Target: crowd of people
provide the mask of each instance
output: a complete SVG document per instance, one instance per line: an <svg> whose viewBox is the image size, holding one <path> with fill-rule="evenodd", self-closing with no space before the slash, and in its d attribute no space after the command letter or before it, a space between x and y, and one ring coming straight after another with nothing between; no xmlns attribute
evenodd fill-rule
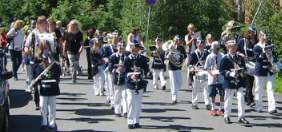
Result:
<svg viewBox="0 0 282 132"><path fill-rule="evenodd" d="M36 109L41 111L42 117L41 130L44 131L48 129L57 130L57 126L55 121L56 103L56 96L61 94L59 86L61 76L71 75L73 84L79 81L78 76L83 74L79 61L82 53L85 48L87 61L87 71L88 79L93 80L93 93L97 96L106 96L106 102L110 105L117 117L126 117L129 129L141 128L139 118L141 113L143 92L145 92L149 82L148 78L151 74L153 79L152 83L154 88L163 90L170 88L172 104L173 105L178 103L178 92L183 86L192 89L192 109L198 109L199 95L202 91L206 108L210 116L223 116L224 121L227 125L231 123L230 117L232 96L236 95L238 103L238 123L249 124L245 116L245 104L251 107L257 112L263 112L262 98L264 86L266 87L268 100L268 112L275 115L277 112L274 94L274 82L275 74L281 69L281 64L274 52L273 44L269 40L266 32L262 31L258 32L252 24L242 38L233 34L234 30L239 28L234 26L234 21L229 22L227 27L219 41L215 41L210 33L207 35L204 41L192 23L187 26L187 33L183 40L180 35L176 35L172 40L166 41L159 37L155 38L155 45L149 47L151 54L148 53L139 28L134 27L125 41L121 36L117 30L110 32L103 32L91 27L87 29L86 34L87 38L84 41L83 34L79 21L73 19L68 23L66 28L62 27L62 22L44 16L40 16L35 20L30 22L30 25L24 26L23 20L17 20L13 22L7 34L1 32L1 49L6 52L8 50L11 56L13 79L18 80L17 72L21 65L26 72L26 92L34 93L34 98ZM184 69L187 65L187 77L188 85L184 86L182 75ZM1 70L6 68L7 61L5 56L1 61ZM169 88L165 78L166 71L168 71L169 80ZM216 95L219 95L219 102L216 101ZM28 27L26 31L22 31L24 27Z"/></svg>

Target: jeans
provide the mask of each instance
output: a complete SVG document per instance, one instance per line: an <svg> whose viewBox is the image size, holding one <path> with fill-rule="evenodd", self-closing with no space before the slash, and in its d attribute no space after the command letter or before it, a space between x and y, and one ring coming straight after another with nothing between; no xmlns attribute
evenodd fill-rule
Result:
<svg viewBox="0 0 282 132"><path fill-rule="evenodd" d="M77 78L77 73L79 69L79 54L68 54L68 58L70 62L71 68L72 66L72 78L73 82L76 82Z"/></svg>
<svg viewBox="0 0 282 132"><path fill-rule="evenodd" d="M17 78L17 72L22 62L22 51L10 50L12 65L12 69L14 78Z"/></svg>

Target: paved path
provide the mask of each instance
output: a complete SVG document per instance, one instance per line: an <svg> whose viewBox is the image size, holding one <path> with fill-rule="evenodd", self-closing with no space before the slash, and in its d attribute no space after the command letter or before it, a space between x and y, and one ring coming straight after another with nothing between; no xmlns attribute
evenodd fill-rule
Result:
<svg viewBox="0 0 282 132"><path fill-rule="evenodd" d="M204 131L241 132L245 131L266 132L264 131L278 132L282 132L282 99L281 95L277 95L277 105L281 112L276 116L270 115L266 112L257 114L259 113L252 112L252 109L248 108L246 110L247 119L251 122L251 126L243 126L237 123L236 110L236 101L233 102L232 116L231 121L236 122L229 125L225 125L222 117L210 117L204 107L202 96L200 99L201 102L199 106L202 109L196 110L191 110L191 90L186 88L187 84L184 85L179 93L179 103L176 105L170 105L170 98L169 83L166 91L152 89L151 81L148 87L148 92L144 94L143 103L143 111L141 114L141 129L135 129L134 131L153 131ZM115 117L109 106L105 104L105 97L98 97L93 95L92 85L92 81L86 79L86 76L81 76L77 84L72 84L70 78L63 78L61 84L61 95L57 97L57 122L59 131L65 132L69 131L76 132L109 131L118 131L123 132L128 131L132 131L127 129L126 119L122 117ZM35 107L31 95L24 92L25 82L25 74L22 73L20 68L19 81L10 80L11 89L11 100L12 104L11 113L11 132L38 132L40 125L40 111L35 111ZM85 65L85 57L83 57L82 64Z"/></svg>

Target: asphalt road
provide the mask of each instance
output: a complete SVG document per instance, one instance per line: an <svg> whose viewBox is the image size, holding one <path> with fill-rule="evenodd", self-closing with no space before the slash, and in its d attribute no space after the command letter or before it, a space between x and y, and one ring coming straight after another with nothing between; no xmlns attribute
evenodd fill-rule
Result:
<svg viewBox="0 0 282 132"><path fill-rule="evenodd" d="M122 117L116 117L105 102L106 101L105 97L100 97L94 96L92 86L93 81L87 80L87 76L80 76L76 84L71 83L70 77L63 78L60 85L61 87L61 95L57 97L57 123L59 131L66 132L82 132L105 131L118 131L122 132L129 131L146 132L151 131L207 131L230 132L243 132L248 131L263 132L267 131L276 132L282 132L282 95L276 95L277 103L277 108L280 109L279 113L275 116L271 115L266 112L260 113L253 112L252 109L247 107L246 112L246 118L252 123L248 126L243 126L237 123L236 97L234 97L231 121L233 121L233 124L225 125L223 121L223 117L211 117L205 109L202 96L201 95L200 101L199 110L192 110L191 105L191 91L186 87L187 83L184 84L179 93L179 103L175 105L171 105L169 83L166 91L152 89L151 80L148 86L148 92L144 94L141 117L140 121L142 128L128 131L126 119ZM36 111L32 96L28 94L24 91L25 87L25 75L20 68L19 73L19 80L15 82L12 78L9 82L11 86L10 96L11 100L11 107L10 128L11 132L38 132L40 127L41 118L40 111ZM85 55L83 54L81 62L82 66L86 69L86 64ZM185 83L185 76L183 71L183 80ZM264 101L264 105L266 106L268 102Z"/></svg>

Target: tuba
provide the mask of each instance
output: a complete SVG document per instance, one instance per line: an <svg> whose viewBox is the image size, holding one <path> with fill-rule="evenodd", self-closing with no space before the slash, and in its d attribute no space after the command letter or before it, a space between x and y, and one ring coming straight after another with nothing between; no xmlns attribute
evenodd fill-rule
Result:
<svg viewBox="0 0 282 132"><path fill-rule="evenodd" d="M263 49L263 53L265 53L267 59L270 64L269 70L274 73L278 73L280 71L279 62L278 63L274 62L274 58L273 53L274 45L273 44L265 46L264 51Z"/></svg>
<svg viewBox="0 0 282 132"><path fill-rule="evenodd" d="M149 48L152 52L152 57L154 57L160 59L161 57L162 48L158 48L157 50L156 46L150 46Z"/></svg>
<svg viewBox="0 0 282 132"><path fill-rule="evenodd" d="M183 55L176 49L172 47L173 43L173 41L171 40L166 41L163 45L162 48L166 53L167 51L167 55L166 58L169 62L178 67L181 67L183 63Z"/></svg>

